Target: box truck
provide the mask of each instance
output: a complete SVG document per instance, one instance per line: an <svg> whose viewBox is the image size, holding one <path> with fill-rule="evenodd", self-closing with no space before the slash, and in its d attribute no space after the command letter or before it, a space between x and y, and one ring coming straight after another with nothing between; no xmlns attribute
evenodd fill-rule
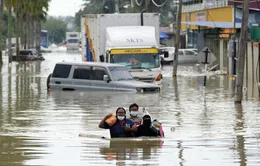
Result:
<svg viewBox="0 0 260 166"><path fill-rule="evenodd" d="M81 20L81 27L82 59L84 61L92 61L122 64L126 66L135 79L146 82L152 82L157 84L161 84L162 75L161 72L161 66L159 52L159 13L125 13L123 14L92 14L84 15ZM88 56L92 54L92 57Z"/></svg>
<svg viewBox="0 0 260 166"><path fill-rule="evenodd" d="M78 32L66 32L66 42L67 50L79 50L80 46L80 33Z"/></svg>

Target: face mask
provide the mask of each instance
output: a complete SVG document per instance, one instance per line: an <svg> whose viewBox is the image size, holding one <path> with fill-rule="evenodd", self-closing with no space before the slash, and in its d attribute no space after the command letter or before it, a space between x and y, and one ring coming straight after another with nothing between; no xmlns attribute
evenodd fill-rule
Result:
<svg viewBox="0 0 260 166"><path fill-rule="evenodd" d="M135 116L137 116L137 112L136 111L132 111L131 110L130 115Z"/></svg>
<svg viewBox="0 0 260 166"><path fill-rule="evenodd" d="M118 120L122 121L123 120L125 119L125 116L117 116Z"/></svg>

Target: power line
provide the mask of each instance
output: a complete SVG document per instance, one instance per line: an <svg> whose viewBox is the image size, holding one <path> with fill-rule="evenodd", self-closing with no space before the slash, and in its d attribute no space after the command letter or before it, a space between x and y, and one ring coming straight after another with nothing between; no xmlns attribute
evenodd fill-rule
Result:
<svg viewBox="0 0 260 166"><path fill-rule="evenodd" d="M144 0L141 1L141 3L138 2L138 0L135 0L136 4L139 6L141 6Z"/></svg>
<svg viewBox="0 0 260 166"><path fill-rule="evenodd" d="M164 6L168 1L169 0L165 0L165 2L160 5L156 4L154 0L152 0L153 4L157 7L159 7L159 8Z"/></svg>
<svg viewBox="0 0 260 166"><path fill-rule="evenodd" d="M216 27L216 25L211 15L208 10L206 10L208 15L209 15L215 27ZM204 4L204 8L208 9L205 7L205 4Z"/></svg>

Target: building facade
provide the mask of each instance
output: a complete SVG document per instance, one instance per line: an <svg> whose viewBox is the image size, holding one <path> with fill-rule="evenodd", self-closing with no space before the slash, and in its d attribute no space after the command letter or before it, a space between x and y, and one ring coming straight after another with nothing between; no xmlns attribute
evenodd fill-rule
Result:
<svg viewBox="0 0 260 166"><path fill-rule="evenodd" d="M235 4L230 0L184 0L183 5L182 22L181 29L187 31L186 40L186 47L196 47L200 49L206 45L210 47L212 43L213 39L230 39L232 35L237 34L235 35L239 36L242 18L242 6L243 0L236 0ZM259 11L260 7L260 2L255 1L250 3L249 24L260 24L260 15ZM234 24L235 21L238 24Z"/></svg>

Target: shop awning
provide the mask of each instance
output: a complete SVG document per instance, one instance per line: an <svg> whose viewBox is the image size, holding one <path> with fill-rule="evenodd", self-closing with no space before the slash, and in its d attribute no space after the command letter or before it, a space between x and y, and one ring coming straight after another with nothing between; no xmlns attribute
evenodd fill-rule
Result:
<svg viewBox="0 0 260 166"><path fill-rule="evenodd" d="M234 23L232 22L210 22L204 21L206 22L200 21L196 22L182 22L182 24L194 25L199 26L213 27L218 28L234 28ZM236 23L236 28L240 29L241 27L241 23Z"/></svg>
<svg viewBox="0 0 260 166"><path fill-rule="evenodd" d="M170 35L169 37L166 33L163 32L160 32L160 38L161 40L170 39Z"/></svg>

